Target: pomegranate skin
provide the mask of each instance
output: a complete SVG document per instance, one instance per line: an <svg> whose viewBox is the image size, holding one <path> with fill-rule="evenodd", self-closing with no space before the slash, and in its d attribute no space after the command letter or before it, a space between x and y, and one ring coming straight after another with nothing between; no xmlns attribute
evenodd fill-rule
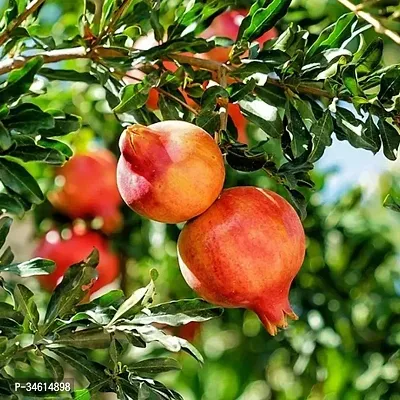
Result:
<svg viewBox="0 0 400 400"><path fill-rule="evenodd" d="M156 221L173 224L188 220L204 212L215 200L221 192L225 176L224 161L218 146L211 137L202 129L192 124L181 121L163 121L147 127L139 125L133 125L127 128L120 137L120 144L121 156L118 163L117 172L117 181L119 190L123 199L134 211L143 216Z"/></svg>
<svg viewBox="0 0 400 400"><path fill-rule="evenodd" d="M118 229L122 222L122 217L119 210L122 200L117 187L115 174L116 174L117 159L109 150L103 149L95 152L89 152L75 155L63 166L57 169L57 175L64 179L64 183L61 188L48 194L48 199L56 209L73 219L78 218L88 218L103 217L103 225L102 230L106 233L111 233Z"/></svg>
<svg viewBox="0 0 400 400"><path fill-rule="evenodd" d="M98 278L90 290L90 293L95 292L104 286L114 281L119 275L119 262L118 258L109 248L108 242L99 233L91 231L79 232L72 230L72 236L68 239L62 239L56 229L48 232L44 238L39 243L34 256L45 258L52 260L56 263L56 269L49 275L38 276L39 281L44 288L51 291L55 288L68 268L72 265L85 259L92 251L94 247L99 251L100 260L97 268Z"/></svg>
<svg viewBox="0 0 400 400"><path fill-rule="evenodd" d="M275 336L278 327L287 327L287 317L297 319L289 304L288 296L291 283L303 263L305 252L305 235L301 222L292 206L279 195L271 191L254 187L237 187L224 190L216 202L203 214L187 223L181 232L178 242L179 263L182 274L189 286L207 301L225 307L241 307L251 309L256 312L269 333Z"/></svg>

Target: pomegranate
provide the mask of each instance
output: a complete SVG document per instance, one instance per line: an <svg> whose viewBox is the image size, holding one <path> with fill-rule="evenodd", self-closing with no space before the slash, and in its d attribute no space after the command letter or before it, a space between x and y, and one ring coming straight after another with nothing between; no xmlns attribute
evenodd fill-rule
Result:
<svg viewBox="0 0 400 400"><path fill-rule="evenodd" d="M100 217L104 220L102 230L107 233L111 233L121 226L122 218L119 210L122 200L119 194L116 182L116 168L117 162L115 157L109 150L103 149L95 152L89 152L82 154L78 154L73 157L62 167L58 168L56 173L62 182L62 186L48 195L49 200L56 209L72 218L89 218Z"/></svg>
<svg viewBox="0 0 400 400"><path fill-rule="evenodd" d="M46 235L40 242L35 252L35 257L41 257L53 260L56 264L56 269L51 274L40 276L38 278L42 286L49 291L53 290L61 280L67 269L72 265L79 262L84 259L90 254L94 247L98 249L100 258L99 264L97 268L98 278L90 290L91 293L114 281L119 275L119 261L117 256L111 252L108 243L105 238L98 233L93 231L79 231L73 228L71 235L68 239L62 239L58 231L54 230L49 231Z"/></svg>
<svg viewBox="0 0 400 400"><path fill-rule="evenodd" d="M141 125L133 125L127 128L120 137L120 144L121 156L118 163L117 172L117 183L122 197L129 206L139 214L153 220L166 223L179 223L192 218L204 212L215 200L222 190L225 174L223 158L219 148L210 135L202 129L190 123L182 121L164 121L146 127Z"/></svg>
<svg viewBox="0 0 400 400"><path fill-rule="evenodd" d="M180 269L188 285L207 301L225 307L243 307L255 311L270 334L275 336L278 327L287 327L287 317L298 319L289 304L288 295L291 283L303 263L305 251L305 234L299 218L290 204L279 195L271 191L254 187L238 187L225 190L210 208L204 213L186 224L180 235L178 242L178 249Z"/></svg>

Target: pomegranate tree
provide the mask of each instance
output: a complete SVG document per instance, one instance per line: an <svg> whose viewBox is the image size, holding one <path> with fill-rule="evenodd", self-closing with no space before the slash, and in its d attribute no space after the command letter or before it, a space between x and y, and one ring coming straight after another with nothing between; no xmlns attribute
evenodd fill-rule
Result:
<svg viewBox="0 0 400 400"><path fill-rule="evenodd" d="M237 187L225 190L212 206L200 216L187 223L180 235L178 243L179 262L182 274L190 287L206 300L225 307L245 307L255 311L270 334L275 335L278 327L287 327L287 317L297 319L290 306L288 296L291 283L303 263L305 251L305 237L303 228L297 213L287 201L277 194L271 191L254 187Z"/></svg>

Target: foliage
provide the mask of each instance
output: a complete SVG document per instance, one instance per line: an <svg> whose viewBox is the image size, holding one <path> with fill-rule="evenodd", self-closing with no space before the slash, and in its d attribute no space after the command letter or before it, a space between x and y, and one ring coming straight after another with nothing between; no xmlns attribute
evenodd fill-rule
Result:
<svg viewBox="0 0 400 400"><path fill-rule="evenodd" d="M65 363L87 378L90 385L86 388L70 393L71 398L79 398L85 394L92 396L99 392L115 392L122 396L137 398L147 393L160 398L182 399L180 395L147 376L180 368L175 359L155 358L127 364L121 361L124 353L129 345L143 349L147 344L156 342L169 351L177 352L183 349L202 363L202 356L191 344L184 339L166 334L152 324L179 326L193 321L202 322L221 315L221 309L210 305L201 300L182 300L152 306L155 293L154 279L158 276L152 271L153 278L147 286L137 290L127 299L120 289L109 292L88 303L81 303L96 279L96 267L98 263L98 253L95 249L87 259L70 267L62 281L54 291L41 317L33 292L21 282L13 285L1 279L1 288L7 292L12 305L8 302L0 302L1 355L0 368L3 377L0 388L3 398L13 395L15 388L11 382L22 378L23 366L32 368L29 375L31 381L41 381L45 378L60 381L64 378ZM1 257L0 272L12 272L24 277L50 273L55 264L51 261L35 259L27 263L12 264L13 254L8 247ZM108 349L109 359L106 365L91 360L86 352L92 349ZM2 217L0 228L0 239L3 244L12 221L9 217ZM9 375L9 368L13 369L13 376Z"/></svg>
<svg viewBox="0 0 400 400"><path fill-rule="evenodd" d="M388 160L396 160L400 143L399 122L400 65L382 65L384 44L380 37L368 38L370 27L350 13L339 17L315 36L290 21L299 21L299 8L290 1L254 1L235 42L222 38L205 40L199 36L216 16L235 4L231 1L200 1L186 2L125 0L83 3L58 2L63 15L61 34L54 35L40 19L47 4L36 0L38 6L25 15L26 0L10 0L0 23L1 60L0 65L0 210L21 217L34 206L38 225L52 214L42 190L45 165L61 165L73 155L68 142L82 147L84 132L91 129L110 147L116 149L117 135L130 123L150 124L161 119L182 119L196 123L216 138L231 169L228 183L246 184L263 181L280 192L283 188L304 219L309 238L309 256L293 293L301 316L308 316L308 322L299 323L275 342L266 339L255 325L250 316L231 312L222 321L237 330L240 344L233 355L226 354L218 361L232 365L252 355L239 383L264 379L262 366L269 362L273 394L302 399L312 393L336 393L339 398L359 399L357 379L368 374L369 361L375 356L368 348L384 349L379 377L372 384L375 396L396 394L395 381L384 373L399 364L394 348L398 341L395 331L384 334L396 312L396 304L389 281L374 280L375 268L384 269L386 256L394 251L389 241L381 237L375 245L377 233L364 218L358 230L338 214L352 211L358 199L340 201L331 213L312 204L305 211L314 183L311 175L315 164L333 142L333 134L357 148L383 153ZM185 300L153 306L154 282L127 297L118 289L87 303L80 303L95 277L96 252L85 261L70 268L67 276L56 289L42 314L31 290L21 283L0 279L8 300L0 302L2 321L0 391L4 397L12 394L10 370L23 375L25 367L33 377L62 379L65 363L86 377L90 385L74 394L78 399L97 392L115 391L122 398L180 398L179 394L147 376L179 368L173 359L155 358L126 363L124 355L130 346L141 348L154 341L173 352L182 349L201 359L196 349L185 340L167 335L153 324L175 326L218 316L222 311L199 300ZM175 271L176 260L151 242L152 233L163 231L166 246L175 243L179 229L154 225L126 211L124 231L114 236L115 245L126 258L135 258L147 268L146 259ZM0 272L14 273L22 277L51 272L52 262L38 259L16 264L9 246L0 257ZM262 139L247 146L237 142L237 131L230 117L226 120L227 103L238 103L245 118L265 134ZM383 323L379 317L380 309L368 314L368 321L349 320L349 314L365 300L372 304L368 289L384 299ZM159 285L169 299L189 295L174 272L168 272L167 283ZM217 47L232 47L228 64L222 64L199 56ZM396 4L376 1L365 4L392 20L396 18ZM261 47L253 40L278 23L283 34ZM145 50L136 50L133 43L153 32L159 45ZM287 375L294 383L286 389L273 384L275 375L289 366L293 367ZM86 100L88 88L102 88L105 94L98 109ZM398 192L394 184L384 204L391 209L400 210ZM3 216L0 222L0 245L4 244L12 219ZM159 91L159 111L145 107L151 91ZM71 81L86 107L79 108L68 91ZM240 387L213 399L226 400L246 391ZM53 88L59 91L52 101L58 110L47 109ZM329 378L314 390L309 383L324 378L327 370ZM134 69L144 74L140 82L128 77ZM343 238L343 245L331 250L335 237ZM80 130L78 139L58 137ZM96 362L93 349L108 353ZM185 91L196 106L188 106L181 90ZM293 393L301 379L302 397ZM175 64L175 72L166 66L166 62ZM352 363L362 353L365 359ZM322 274L326 259L329 270ZM314 325L322 320L328 327ZM353 271L350 259L359 267ZM239 172L256 173L244 177ZM32 375L35 365L39 375ZM359 217L349 216L353 223ZM371 253L362 253L365 246ZM50 63L64 61L63 65Z"/></svg>

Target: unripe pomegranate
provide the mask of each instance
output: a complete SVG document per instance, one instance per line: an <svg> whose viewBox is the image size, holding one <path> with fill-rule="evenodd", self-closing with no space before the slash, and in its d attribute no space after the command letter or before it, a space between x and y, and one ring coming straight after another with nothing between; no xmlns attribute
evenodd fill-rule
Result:
<svg viewBox="0 0 400 400"><path fill-rule="evenodd" d="M50 201L56 209L72 218L86 218L103 217L103 232L110 233L114 231L121 225L121 215L119 210L122 200L119 194L116 182L116 168L117 162L115 157L109 150L103 149L95 152L89 152L82 154L78 154L71 158L64 166L57 169L57 174L62 183L59 189L50 193L48 197Z"/></svg>
<svg viewBox="0 0 400 400"><path fill-rule="evenodd" d="M41 257L53 260L56 264L56 269L51 274L40 276L38 278L43 287L48 290L53 290L61 280L67 269L72 265L79 262L87 257L92 251L94 247L99 251L100 261L97 267L98 278L90 290L91 293L114 281L119 275L119 261L117 256L111 252L109 245L105 238L98 233L93 231L86 231L80 232L73 230L70 238L66 239L62 239L59 233L55 230L50 230L40 242L35 252L35 257Z"/></svg>
<svg viewBox="0 0 400 400"><path fill-rule="evenodd" d="M192 218L204 212L215 200L222 190L225 174L223 158L219 148L210 135L202 129L190 123L182 121L164 121L146 127L141 125L132 125L125 130L120 139L121 156L118 163L117 172L117 183L122 197L129 206L139 214L153 220L166 223L179 223Z"/></svg>
<svg viewBox="0 0 400 400"><path fill-rule="evenodd" d="M291 283L301 266L304 258L305 248L305 235L300 220L291 205L279 195L271 191L254 187L238 187L224 190L216 202L204 213L186 224L180 235L178 242L179 262L182 274L190 287L209 302L226 307L243 307L255 311L270 334L275 335L278 327L287 327L287 317L297 319L289 304L288 295Z"/></svg>

